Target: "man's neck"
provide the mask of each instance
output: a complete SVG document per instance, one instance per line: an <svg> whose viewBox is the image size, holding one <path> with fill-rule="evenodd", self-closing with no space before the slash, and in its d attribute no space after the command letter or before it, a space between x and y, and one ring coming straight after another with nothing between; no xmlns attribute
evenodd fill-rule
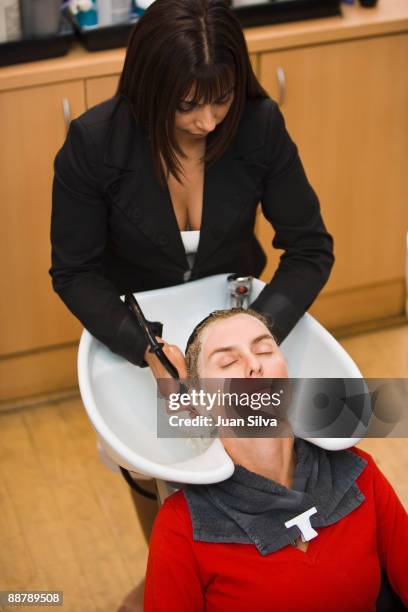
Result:
<svg viewBox="0 0 408 612"><path fill-rule="evenodd" d="M222 438L224 446L234 463L242 466L250 471L279 483L288 488L292 486L296 463L296 459L294 449L294 439L291 437L287 438Z"/></svg>

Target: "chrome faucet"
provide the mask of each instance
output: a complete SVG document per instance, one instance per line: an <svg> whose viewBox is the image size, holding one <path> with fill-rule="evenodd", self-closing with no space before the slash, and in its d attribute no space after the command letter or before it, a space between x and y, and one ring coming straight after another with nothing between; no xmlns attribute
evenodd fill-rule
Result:
<svg viewBox="0 0 408 612"><path fill-rule="evenodd" d="M245 309L249 307L250 296L251 292L252 282L252 276L241 276L237 274L231 274L228 278L229 286L230 308L235 308L240 307Z"/></svg>

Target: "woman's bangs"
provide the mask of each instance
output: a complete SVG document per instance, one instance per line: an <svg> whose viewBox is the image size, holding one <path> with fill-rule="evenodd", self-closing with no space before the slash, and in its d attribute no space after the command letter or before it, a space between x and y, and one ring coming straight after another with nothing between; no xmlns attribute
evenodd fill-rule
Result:
<svg viewBox="0 0 408 612"><path fill-rule="evenodd" d="M209 104L221 98L231 91L235 85L235 75L233 69L229 66L224 64L210 66L203 70L194 78L189 80L189 85L186 89L184 99L191 91L193 96L189 101L200 103Z"/></svg>

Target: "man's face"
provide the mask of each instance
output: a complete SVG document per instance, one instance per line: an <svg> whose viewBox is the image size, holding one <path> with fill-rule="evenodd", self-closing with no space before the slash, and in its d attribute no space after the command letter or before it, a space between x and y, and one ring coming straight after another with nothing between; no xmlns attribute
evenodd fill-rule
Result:
<svg viewBox="0 0 408 612"><path fill-rule="evenodd" d="M202 348L198 360L198 370L200 378L287 378L288 374L286 364L283 356L267 327L258 319L249 314L241 313L212 323L202 332L201 343Z"/></svg>

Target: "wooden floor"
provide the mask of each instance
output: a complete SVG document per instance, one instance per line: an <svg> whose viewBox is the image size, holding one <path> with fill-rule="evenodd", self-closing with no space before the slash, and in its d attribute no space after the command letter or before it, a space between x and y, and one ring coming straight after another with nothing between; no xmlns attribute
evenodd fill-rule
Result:
<svg viewBox="0 0 408 612"><path fill-rule="evenodd" d="M0 416L0 590L64 590L64 612L115 612L123 596L141 580L144 573L147 551L127 488L120 476L111 472L100 463L95 448L95 436L78 398L60 403L46 405ZM367 377L406 377L408 370L408 326L343 339L342 343ZM372 453L408 508L408 451L405 439L367 440L360 445ZM36 606L36 610L51 609ZM10 607L1 610L16 610Z"/></svg>
<svg viewBox="0 0 408 612"><path fill-rule="evenodd" d="M120 476L113 473L100 464L95 447L95 438L79 399L58 405L49 405L21 413L0 416L0 589L64 590L65 603L62 609L73 612L115 611L126 592L132 588L144 574L147 550L136 517L127 487Z"/></svg>

